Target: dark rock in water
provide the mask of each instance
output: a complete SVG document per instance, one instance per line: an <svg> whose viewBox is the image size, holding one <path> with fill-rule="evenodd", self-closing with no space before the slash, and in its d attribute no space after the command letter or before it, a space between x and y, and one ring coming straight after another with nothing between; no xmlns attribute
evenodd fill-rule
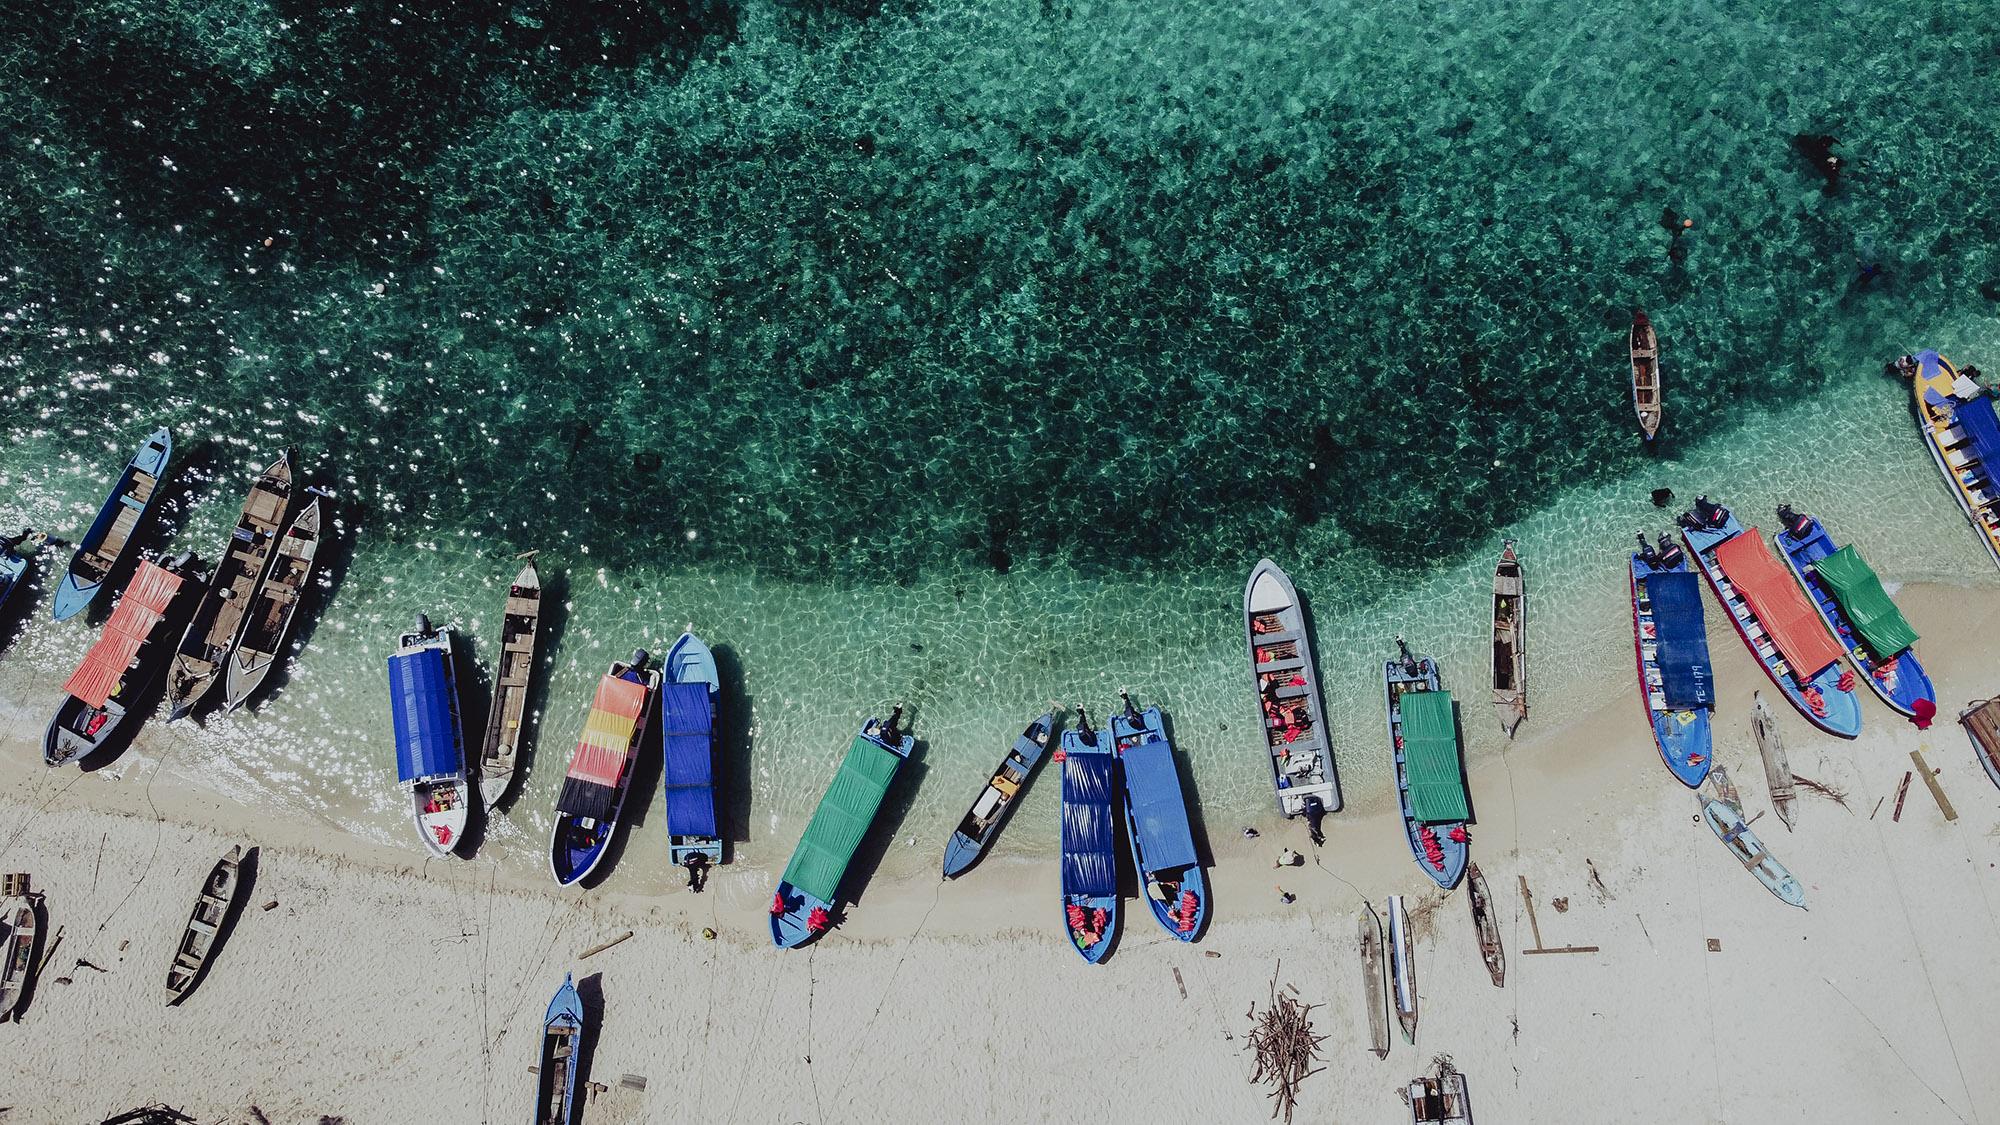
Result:
<svg viewBox="0 0 2000 1125"><path fill-rule="evenodd" d="M1980 294L1990 300L2000 301L2000 279L1984 281L1977 287Z"/></svg>
<svg viewBox="0 0 2000 1125"><path fill-rule="evenodd" d="M663 458L659 453L651 451L640 451L632 456L632 465L635 472L646 474L658 473L663 464Z"/></svg>
<svg viewBox="0 0 2000 1125"><path fill-rule="evenodd" d="M1672 489L1663 487L1652 490L1651 499L1656 507L1665 508L1675 499Z"/></svg>
<svg viewBox="0 0 2000 1125"><path fill-rule="evenodd" d="M911 642L909 645L909 649L914 653L920 653L924 651L924 648L922 644L915 642Z"/></svg>
<svg viewBox="0 0 2000 1125"><path fill-rule="evenodd" d="M876 142L870 134L860 134L853 139L853 146L855 151L865 157L872 157L876 150Z"/></svg>
<svg viewBox="0 0 2000 1125"><path fill-rule="evenodd" d="M1843 159L1831 150L1841 142L1837 138L1826 134L1802 134L1794 135L1792 142L1795 149L1811 163L1815 171L1826 180L1823 190L1826 195L1833 195L1839 187L1839 177L1844 164Z"/></svg>

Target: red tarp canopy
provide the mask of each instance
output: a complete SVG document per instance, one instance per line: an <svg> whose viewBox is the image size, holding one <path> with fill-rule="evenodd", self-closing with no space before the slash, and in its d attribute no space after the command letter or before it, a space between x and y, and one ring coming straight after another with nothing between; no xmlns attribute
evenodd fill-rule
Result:
<svg viewBox="0 0 2000 1125"><path fill-rule="evenodd" d="M63 689L93 709L101 709L119 685L132 660L170 604L182 585L182 578L148 561L142 561L98 639Z"/></svg>
<svg viewBox="0 0 2000 1125"><path fill-rule="evenodd" d="M646 687L642 684L608 675L601 679L581 738L567 776L616 788L622 775L646 695Z"/></svg>
<svg viewBox="0 0 2000 1125"><path fill-rule="evenodd" d="M1843 652L1791 574L1772 556L1758 529L1753 527L1715 548L1717 562L1739 595L1748 603L1765 632L1789 664L1795 677L1802 685L1839 658Z"/></svg>

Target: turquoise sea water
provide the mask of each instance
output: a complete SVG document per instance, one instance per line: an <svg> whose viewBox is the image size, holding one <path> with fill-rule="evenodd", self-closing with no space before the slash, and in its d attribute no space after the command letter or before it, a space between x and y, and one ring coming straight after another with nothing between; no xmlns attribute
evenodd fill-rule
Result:
<svg viewBox="0 0 2000 1125"><path fill-rule="evenodd" d="M1815 505L1894 578L1993 578L1917 444L1885 359L1929 343L1962 361L2000 363L2000 220L1993 208L2000 42L1985 5L612 4L216 4L84 4L19 22L0 54L0 358L14 377L0 400L0 518L79 530L142 431L173 425L195 499L180 542L213 556L251 473L287 442L342 499L344 543L326 605L291 676L254 715L150 731L140 750L213 785L400 840L381 659L412 613L462 624L486 659L513 553L537 547L568 583L536 770L489 847L534 863L552 792L602 665L692 623L740 667L737 805L749 860L780 862L859 717L907 699L929 748L902 832L934 853L1010 734L1052 697L1107 708L1124 685L1170 709L1213 822L1257 815L1267 800L1238 650L1241 577L1260 553L1280 559L1315 603L1344 777L1366 799L1383 777L1375 665L1398 630L1440 655L1463 698L1479 700L1489 558L1501 533L1521 538L1536 592L1533 730L1626 683L1620 549L1633 530L1667 525L1645 498L1658 485L1735 500L1754 516L1780 497ZM38 614L0 655L0 707L34 730L91 633ZM1663 451L1640 451L1626 395L1621 329L1639 304L1661 328L1670 403ZM1833 195L1790 142L1796 133L1836 134L1849 165ZM1047 842L1054 792L1040 786L1010 842ZM1483 706L1466 708L1475 753L1494 742ZM1695 220L1671 258L1663 208Z"/></svg>

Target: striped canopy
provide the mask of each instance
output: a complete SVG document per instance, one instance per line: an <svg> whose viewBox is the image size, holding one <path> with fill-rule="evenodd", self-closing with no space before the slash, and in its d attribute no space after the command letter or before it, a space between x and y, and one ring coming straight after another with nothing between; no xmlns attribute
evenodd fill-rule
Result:
<svg viewBox="0 0 2000 1125"><path fill-rule="evenodd" d="M130 663L166 611L183 583L182 577L147 561L142 562L106 624L104 632L63 687L65 691L94 709L102 708L119 686Z"/></svg>

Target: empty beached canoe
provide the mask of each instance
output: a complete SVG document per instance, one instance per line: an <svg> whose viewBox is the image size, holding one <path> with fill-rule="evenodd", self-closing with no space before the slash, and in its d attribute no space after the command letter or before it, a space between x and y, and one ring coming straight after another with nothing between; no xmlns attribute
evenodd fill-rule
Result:
<svg viewBox="0 0 2000 1125"><path fill-rule="evenodd" d="M487 808L498 806L513 782L522 745L527 697L534 671L543 586L533 558L528 559L513 580L503 605L500 644L493 694L479 760L481 798Z"/></svg>
<svg viewBox="0 0 2000 1125"><path fill-rule="evenodd" d="M221 948L222 930L241 887L242 846L236 844L207 873L167 974L166 986L170 1005L179 1003L192 991Z"/></svg>
<svg viewBox="0 0 2000 1125"><path fill-rule="evenodd" d="M27 892L27 874L6 874L7 886L0 892L0 1022L16 1016L33 966L37 935L39 929L36 904Z"/></svg>
<svg viewBox="0 0 2000 1125"><path fill-rule="evenodd" d="M546 1013L538 1067L535 1125L570 1125L574 1116L581 1042L584 1030L585 1012L571 976L566 974L565 981L551 1000Z"/></svg>
<svg viewBox="0 0 2000 1125"><path fill-rule="evenodd" d="M1702 818L1743 867L1777 897L1791 905L1805 908L1804 889L1787 869L1771 856L1745 822L1741 809L1720 799L1705 798L1697 793L1696 797Z"/></svg>

